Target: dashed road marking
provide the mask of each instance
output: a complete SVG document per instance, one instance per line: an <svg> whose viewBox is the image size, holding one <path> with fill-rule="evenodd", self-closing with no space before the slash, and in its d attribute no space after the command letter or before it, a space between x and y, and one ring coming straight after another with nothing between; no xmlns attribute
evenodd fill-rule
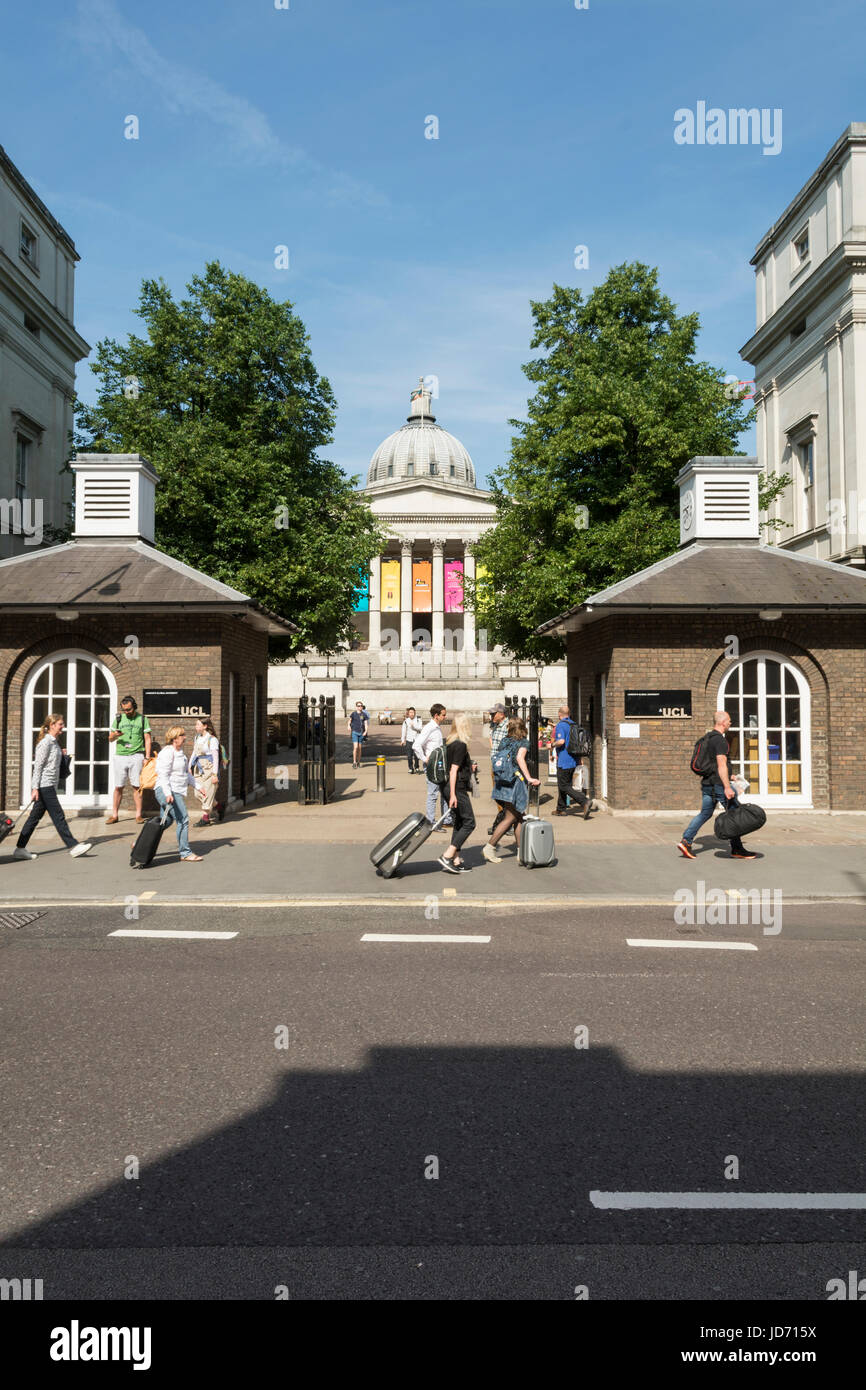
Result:
<svg viewBox="0 0 866 1390"><path fill-rule="evenodd" d="M188 939L230 940L236 938L239 932L202 931L186 930L132 929L119 929L109 933L110 937L153 938L176 939Z"/></svg>
<svg viewBox="0 0 866 1390"><path fill-rule="evenodd" d="M414 943L418 942L450 944L464 943L475 944L489 944L492 936L486 935L430 934L405 934L365 933L361 938L361 942L398 943Z"/></svg>
<svg viewBox="0 0 866 1390"><path fill-rule="evenodd" d="M680 948L703 949L739 950L757 951L757 947L754 943L740 942L723 942L696 940L636 939L626 938L628 946L638 947Z"/></svg>
<svg viewBox="0 0 866 1390"><path fill-rule="evenodd" d="M596 1190L589 1193L591 1204L599 1209L658 1209L662 1208L705 1209L786 1209L807 1210L866 1209L866 1193L714 1192L605 1192Z"/></svg>

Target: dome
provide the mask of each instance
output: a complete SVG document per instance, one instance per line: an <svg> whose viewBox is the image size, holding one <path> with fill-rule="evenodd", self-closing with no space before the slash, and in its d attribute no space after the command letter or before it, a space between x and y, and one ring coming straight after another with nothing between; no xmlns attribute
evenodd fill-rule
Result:
<svg viewBox="0 0 866 1390"><path fill-rule="evenodd" d="M435 477L445 482L476 486L474 467L469 453L458 439L436 424L434 416L430 413L431 395L420 380L419 386L411 394L410 414L405 425L387 437L374 453L368 470L367 485Z"/></svg>

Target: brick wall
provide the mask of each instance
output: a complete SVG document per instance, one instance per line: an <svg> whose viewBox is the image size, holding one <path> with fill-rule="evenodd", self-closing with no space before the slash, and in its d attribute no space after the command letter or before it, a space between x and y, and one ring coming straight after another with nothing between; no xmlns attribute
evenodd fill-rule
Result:
<svg viewBox="0 0 866 1390"><path fill-rule="evenodd" d="M607 675L608 803L616 809L686 808L696 801L697 780L688 767L694 742L712 723L719 685L731 664L725 657L725 639L733 633L739 639L741 659L751 652L767 651L791 660L804 675L811 691L812 804L818 809L866 810L866 763L861 754L866 661L864 621L854 616L806 614L769 622L728 613L703 616L640 615L605 618L568 638L569 691L581 680L581 719L588 722L590 696L594 697L594 747L593 770L596 796L601 794L600 723L600 677ZM692 689L692 719L639 719L640 739L620 739L617 725L625 721L624 700L625 689Z"/></svg>
<svg viewBox="0 0 866 1390"><path fill-rule="evenodd" d="M118 698L131 693L142 708L144 688L209 688L212 693L211 715L221 740L228 745L228 709L229 671L236 671L236 709L230 771L231 795L237 795L241 782L241 697L248 697L246 790L264 779L266 723L267 635L234 618L186 615L118 615L95 618L82 617L74 623L62 623L49 615L3 616L0 631L0 807L14 807L20 804L24 688L35 666L54 651L77 650L95 656L109 668L118 686ZM150 715L154 736L162 744L167 728L180 721L188 729L189 748L194 731L194 720ZM262 694L258 749L253 749L253 717L255 678L260 676ZM139 645L138 659L127 659L124 638L134 633ZM228 779L222 778L219 798L227 799Z"/></svg>

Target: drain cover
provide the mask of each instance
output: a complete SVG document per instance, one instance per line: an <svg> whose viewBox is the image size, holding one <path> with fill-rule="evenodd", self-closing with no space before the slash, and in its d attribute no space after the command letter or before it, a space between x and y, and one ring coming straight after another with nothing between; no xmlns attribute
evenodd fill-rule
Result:
<svg viewBox="0 0 866 1390"><path fill-rule="evenodd" d="M0 927L11 929L17 929L23 927L44 916L46 912L38 911L23 912L0 912Z"/></svg>

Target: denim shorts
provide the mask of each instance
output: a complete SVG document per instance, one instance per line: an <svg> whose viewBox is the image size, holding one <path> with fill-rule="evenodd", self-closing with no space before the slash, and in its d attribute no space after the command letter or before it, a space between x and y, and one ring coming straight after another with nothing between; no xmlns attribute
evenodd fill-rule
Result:
<svg viewBox="0 0 866 1390"><path fill-rule="evenodd" d="M352 740L353 744L358 744L362 743L364 738L364 734L360 732L352 731Z"/></svg>

